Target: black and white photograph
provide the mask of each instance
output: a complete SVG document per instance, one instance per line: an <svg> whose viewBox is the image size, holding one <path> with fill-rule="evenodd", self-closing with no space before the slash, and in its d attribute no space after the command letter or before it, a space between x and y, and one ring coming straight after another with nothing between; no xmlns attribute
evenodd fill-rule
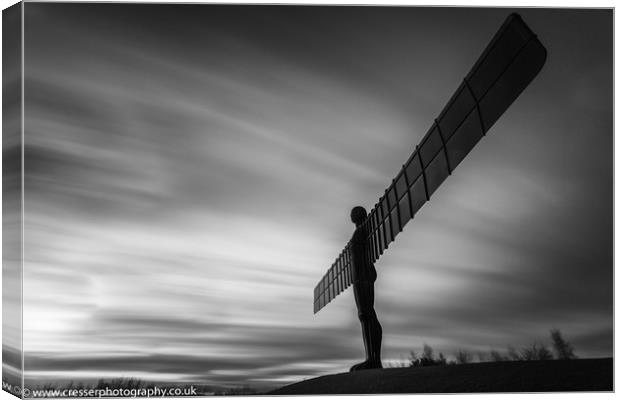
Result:
<svg viewBox="0 0 620 400"><path fill-rule="evenodd" d="M20 398L254 396L594 392L614 392L614 7L516 7L355 4L276 4L25 1L6 5L2 13L2 258L2 390Z"/></svg>

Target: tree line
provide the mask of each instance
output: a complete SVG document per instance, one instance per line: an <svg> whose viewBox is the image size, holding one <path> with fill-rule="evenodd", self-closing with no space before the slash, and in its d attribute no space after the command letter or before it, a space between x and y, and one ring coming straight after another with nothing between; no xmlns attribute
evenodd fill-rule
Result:
<svg viewBox="0 0 620 400"><path fill-rule="evenodd" d="M421 354L411 351L408 360L403 362L387 363L387 367L420 367L440 365L447 365L466 364L475 362L476 358L478 362L526 361L539 360L549 360L556 359L560 360L577 359L573 345L565 340L559 329L553 329L550 331L551 345L551 349L545 345L540 343L535 343L517 350L514 346L508 346L505 352L501 352L497 350L493 349L488 352L483 352L473 353L464 349L458 349L454 355L454 358L449 360L440 351L437 355L433 348L425 342Z"/></svg>

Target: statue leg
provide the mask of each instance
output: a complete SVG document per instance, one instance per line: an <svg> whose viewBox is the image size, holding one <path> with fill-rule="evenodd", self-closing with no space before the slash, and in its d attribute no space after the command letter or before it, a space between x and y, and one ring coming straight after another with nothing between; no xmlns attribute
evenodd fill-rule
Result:
<svg viewBox="0 0 620 400"><path fill-rule="evenodd" d="M370 359L374 368L382 368L381 359L382 328L375 313L373 309L372 318L368 321L367 326L370 345Z"/></svg>
<svg viewBox="0 0 620 400"><path fill-rule="evenodd" d="M368 284L369 300L369 309L366 318L366 327L369 346L369 355L368 359L370 360L371 368L382 368L381 359L382 328L378 320L374 307L374 281Z"/></svg>
<svg viewBox="0 0 620 400"><path fill-rule="evenodd" d="M374 302L374 282L358 282L354 284L354 294L358 311L358 315L360 320L366 356L365 361L352 367L351 371L376 368L382 368L380 353L382 337L382 329L373 306Z"/></svg>

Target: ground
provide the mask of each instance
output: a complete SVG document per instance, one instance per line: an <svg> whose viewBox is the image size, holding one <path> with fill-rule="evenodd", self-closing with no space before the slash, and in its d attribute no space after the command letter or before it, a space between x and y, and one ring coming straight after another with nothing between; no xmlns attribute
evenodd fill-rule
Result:
<svg viewBox="0 0 620 400"><path fill-rule="evenodd" d="M531 361L493 362L457 365L409 368L396 368L362 371L324 376L286 386L269 393L274 395L319 394L371 394L394 393L460 393L483 392L554 392L577 391L613 391L613 358L608 358L596 359Z"/></svg>

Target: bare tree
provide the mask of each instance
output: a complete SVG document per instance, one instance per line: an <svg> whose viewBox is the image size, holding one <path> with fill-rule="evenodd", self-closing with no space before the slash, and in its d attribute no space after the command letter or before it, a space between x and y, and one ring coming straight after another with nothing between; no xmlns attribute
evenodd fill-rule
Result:
<svg viewBox="0 0 620 400"><path fill-rule="evenodd" d="M495 350L491 350L489 354L491 360L497 362L506 361L507 359L507 357L503 356L499 351Z"/></svg>
<svg viewBox="0 0 620 400"><path fill-rule="evenodd" d="M557 359L573 359L577 358L574 352L572 345L563 338L561 333L559 329L552 329L550 332L551 337L555 354Z"/></svg>
<svg viewBox="0 0 620 400"><path fill-rule="evenodd" d="M456 353L455 357L458 364L467 364L471 362L472 360L472 354L465 350L459 349Z"/></svg>
<svg viewBox="0 0 620 400"><path fill-rule="evenodd" d="M553 356L550 350L545 346L541 345L539 348L537 355L537 359L540 360L549 360L553 359Z"/></svg>
<svg viewBox="0 0 620 400"><path fill-rule="evenodd" d="M423 347L423 352L420 361L421 366L426 366L435 365L434 352L434 351L431 346L425 343Z"/></svg>
<svg viewBox="0 0 620 400"><path fill-rule="evenodd" d="M549 360L553 358L551 352L544 346L535 343L531 345L522 349L520 353L522 360L530 361L535 360Z"/></svg>
<svg viewBox="0 0 620 400"><path fill-rule="evenodd" d="M434 351L431 346L425 343L423 347L423 349L422 358L433 359L434 359Z"/></svg>
<svg viewBox="0 0 620 400"><path fill-rule="evenodd" d="M420 366L420 360L417 355L415 351L411 350L410 352L409 359L409 367L416 367Z"/></svg>

